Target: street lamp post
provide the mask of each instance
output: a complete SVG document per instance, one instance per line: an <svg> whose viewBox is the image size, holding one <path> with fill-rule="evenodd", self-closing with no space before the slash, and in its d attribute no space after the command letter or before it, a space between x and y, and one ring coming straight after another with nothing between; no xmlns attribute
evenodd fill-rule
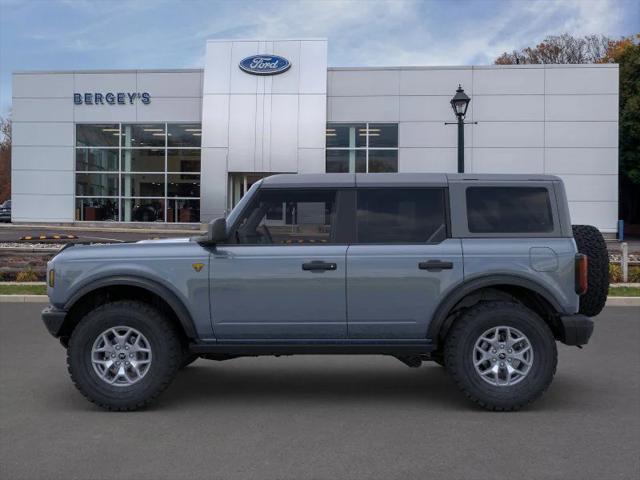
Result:
<svg viewBox="0 0 640 480"><path fill-rule="evenodd" d="M465 169L464 160L464 120L470 100L470 99L465 93L460 84L454 96L450 102L453 110L457 118L458 134L458 173L464 173ZM449 124L452 122L447 122L445 123Z"/></svg>

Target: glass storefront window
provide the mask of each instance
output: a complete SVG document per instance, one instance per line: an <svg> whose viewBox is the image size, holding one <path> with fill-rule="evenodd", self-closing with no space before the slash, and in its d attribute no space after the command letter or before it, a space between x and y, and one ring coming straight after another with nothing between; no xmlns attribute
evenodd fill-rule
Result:
<svg viewBox="0 0 640 480"><path fill-rule="evenodd" d="M165 124L122 124L122 147L165 147L166 137L166 131Z"/></svg>
<svg viewBox="0 0 640 480"><path fill-rule="evenodd" d="M167 197L184 197L191 198L200 196L200 175L172 174L167 174Z"/></svg>
<svg viewBox="0 0 640 480"><path fill-rule="evenodd" d="M201 125L196 123L147 123L143 124L76 124L75 170L76 184L76 208L75 217L77 221L170 222L198 222L200 213Z"/></svg>
<svg viewBox="0 0 640 480"><path fill-rule="evenodd" d="M329 123L326 128L326 144L327 148L337 147L342 148L355 148L366 147L366 124L343 124Z"/></svg>
<svg viewBox="0 0 640 480"><path fill-rule="evenodd" d="M78 124L76 127L76 146L101 147L116 147L119 145L120 129L119 124L102 124L94 125Z"/></svg>
<svg viewBox="0 0 640 480"><path fill-rule="evenodd" d="M369 173L393 173L398 171L398 150L369 150L369 165L368 163Z"/></svg>
<svg viewBox="0 0 640 480"><path fill-rule="evenodd" d="M90 198L76 198L75 215L75 221L119 221L118 203L118 199Z"/></svg>
<svg viewBox="0 0 640 480"><path fill-rule="evenodd" d="M201 136L202 130L200 124L170 124L168 127L168 147L201 147Z"/></svg>
<svg viewBox="0 0 640 480"><path fill-rule="evenodd" d="M167 216L167 222L176 222L183 223L198 222L200 215L200 202L197 200L190 200L180 199L176 200L170 199L168 201Z"/></svg>
<svg viewBox="0 0 640 480"><path fill-rule="evenodd" d="M127 148L122 150L122 172L165 172L165 149L133 149Z"/></svg>
<svg viewBox="0 0 640 480"><path fill-rule="evenodd" d="M164 222L165 216L164 212L165 208L165 200L162 198L126 198L122 200L124 221L139 222Z"/></svg>
<svg viewBox="0 0 640 480"><path fill-rule="evenodd" d="M200 173L200 163L201 153L200 149L169 149L167 152L167 171L169 172Z"/></svg>
<svg viewBox="0 0 640 480"><path fill-rule="evenodd" d="M118 193L118 174L93 173L78 173L76 176L76 196L87 196L96 197L100 196L105 197L117 197Z"/></svg>
<svg viewBox="0 0 640 480"><path fill-rule="evenodd" d="M122 174L122 196L131 197L164 197L165 193L165 178L164 174Z"/></svg>
<svg viewBox="0 0 640 480"><path fill-rule="evenodd" d="M356 123L352 124L328 123L326 130L326 172L336 173L371 173L398 172L398 125L383 123Z"/></svg>
<svg viewBox="0 0 640 480"><path fill-rule="evenodd" d="M76 171L118 171L118 149L90 148L83 148L81 149L76 149Z"/></svg>
<svg viewBox="0 0 640 480"><path fill-rule="evenodd" d="M369 144L368 145L369 148L398 148L398 124L382 124L370 123L368 127Z"/></svg>
<svg viewBox="0 0 640 480"><path fill-rule="evenodd" d="M326 173L345 173L354 172L361 173L366 172L366 150L326 150Z"/></svg>

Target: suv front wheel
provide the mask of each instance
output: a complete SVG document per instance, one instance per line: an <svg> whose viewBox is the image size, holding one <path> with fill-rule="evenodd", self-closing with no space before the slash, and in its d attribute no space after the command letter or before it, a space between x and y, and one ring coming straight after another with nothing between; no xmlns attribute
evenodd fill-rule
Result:
<svg viewBox="0 0 640 480"><path fill-rule="evenodd" d="M445 341L444 359L446 368L461 390L473 401L486 409L499 411L518 410L543 394L552 381L557 366L557 352L555 339L550 329L538 315L519 303L503 302L489 302L473 306L455 321Z"/></svg>
<svg viewBox="0 0 640 480"><path fill-rule="evenodd" d="M156 398L172 381L183 359L181 345L174 327L162 312L145 303L125 300L105 304L88 313L80 322L71 335L67 352L68 369L75 385L86 398L107 410L125 411L134 410L145 406Z"/></svg>

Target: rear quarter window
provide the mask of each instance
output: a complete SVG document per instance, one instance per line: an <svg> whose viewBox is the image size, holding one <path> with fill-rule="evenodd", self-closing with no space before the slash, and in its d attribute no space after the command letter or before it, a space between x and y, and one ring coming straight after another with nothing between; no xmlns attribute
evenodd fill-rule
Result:
<svg viewBox="0 0 640 480"><path fill-rule="evenodd" d="M474 233L548 233L554 230L553 218L548 189L543 187L469 187L466 191L467 215L469 232Z"/></svg>

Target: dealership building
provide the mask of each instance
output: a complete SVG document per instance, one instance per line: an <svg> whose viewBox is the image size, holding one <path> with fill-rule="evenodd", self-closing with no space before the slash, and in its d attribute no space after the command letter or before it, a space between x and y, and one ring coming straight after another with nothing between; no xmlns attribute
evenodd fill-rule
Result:
<svg viewBox="0 0 640 480"><path fill-rule="evenodd" d="M205 222L226 214L257 179L276 173L362 172L456 172L458 135L450 102L459 84L471 99L465 119L465 171L472 173L522 173L559 175L565 182L573 223L590 223L611 234L616 231L618 212L618 66L613 64L415 67L328 67L326 38L294 40L208 40L203 69L17 72L13 74L12 216L14 222L72 223L77 222L152 222L166 224Z"/></svg>

